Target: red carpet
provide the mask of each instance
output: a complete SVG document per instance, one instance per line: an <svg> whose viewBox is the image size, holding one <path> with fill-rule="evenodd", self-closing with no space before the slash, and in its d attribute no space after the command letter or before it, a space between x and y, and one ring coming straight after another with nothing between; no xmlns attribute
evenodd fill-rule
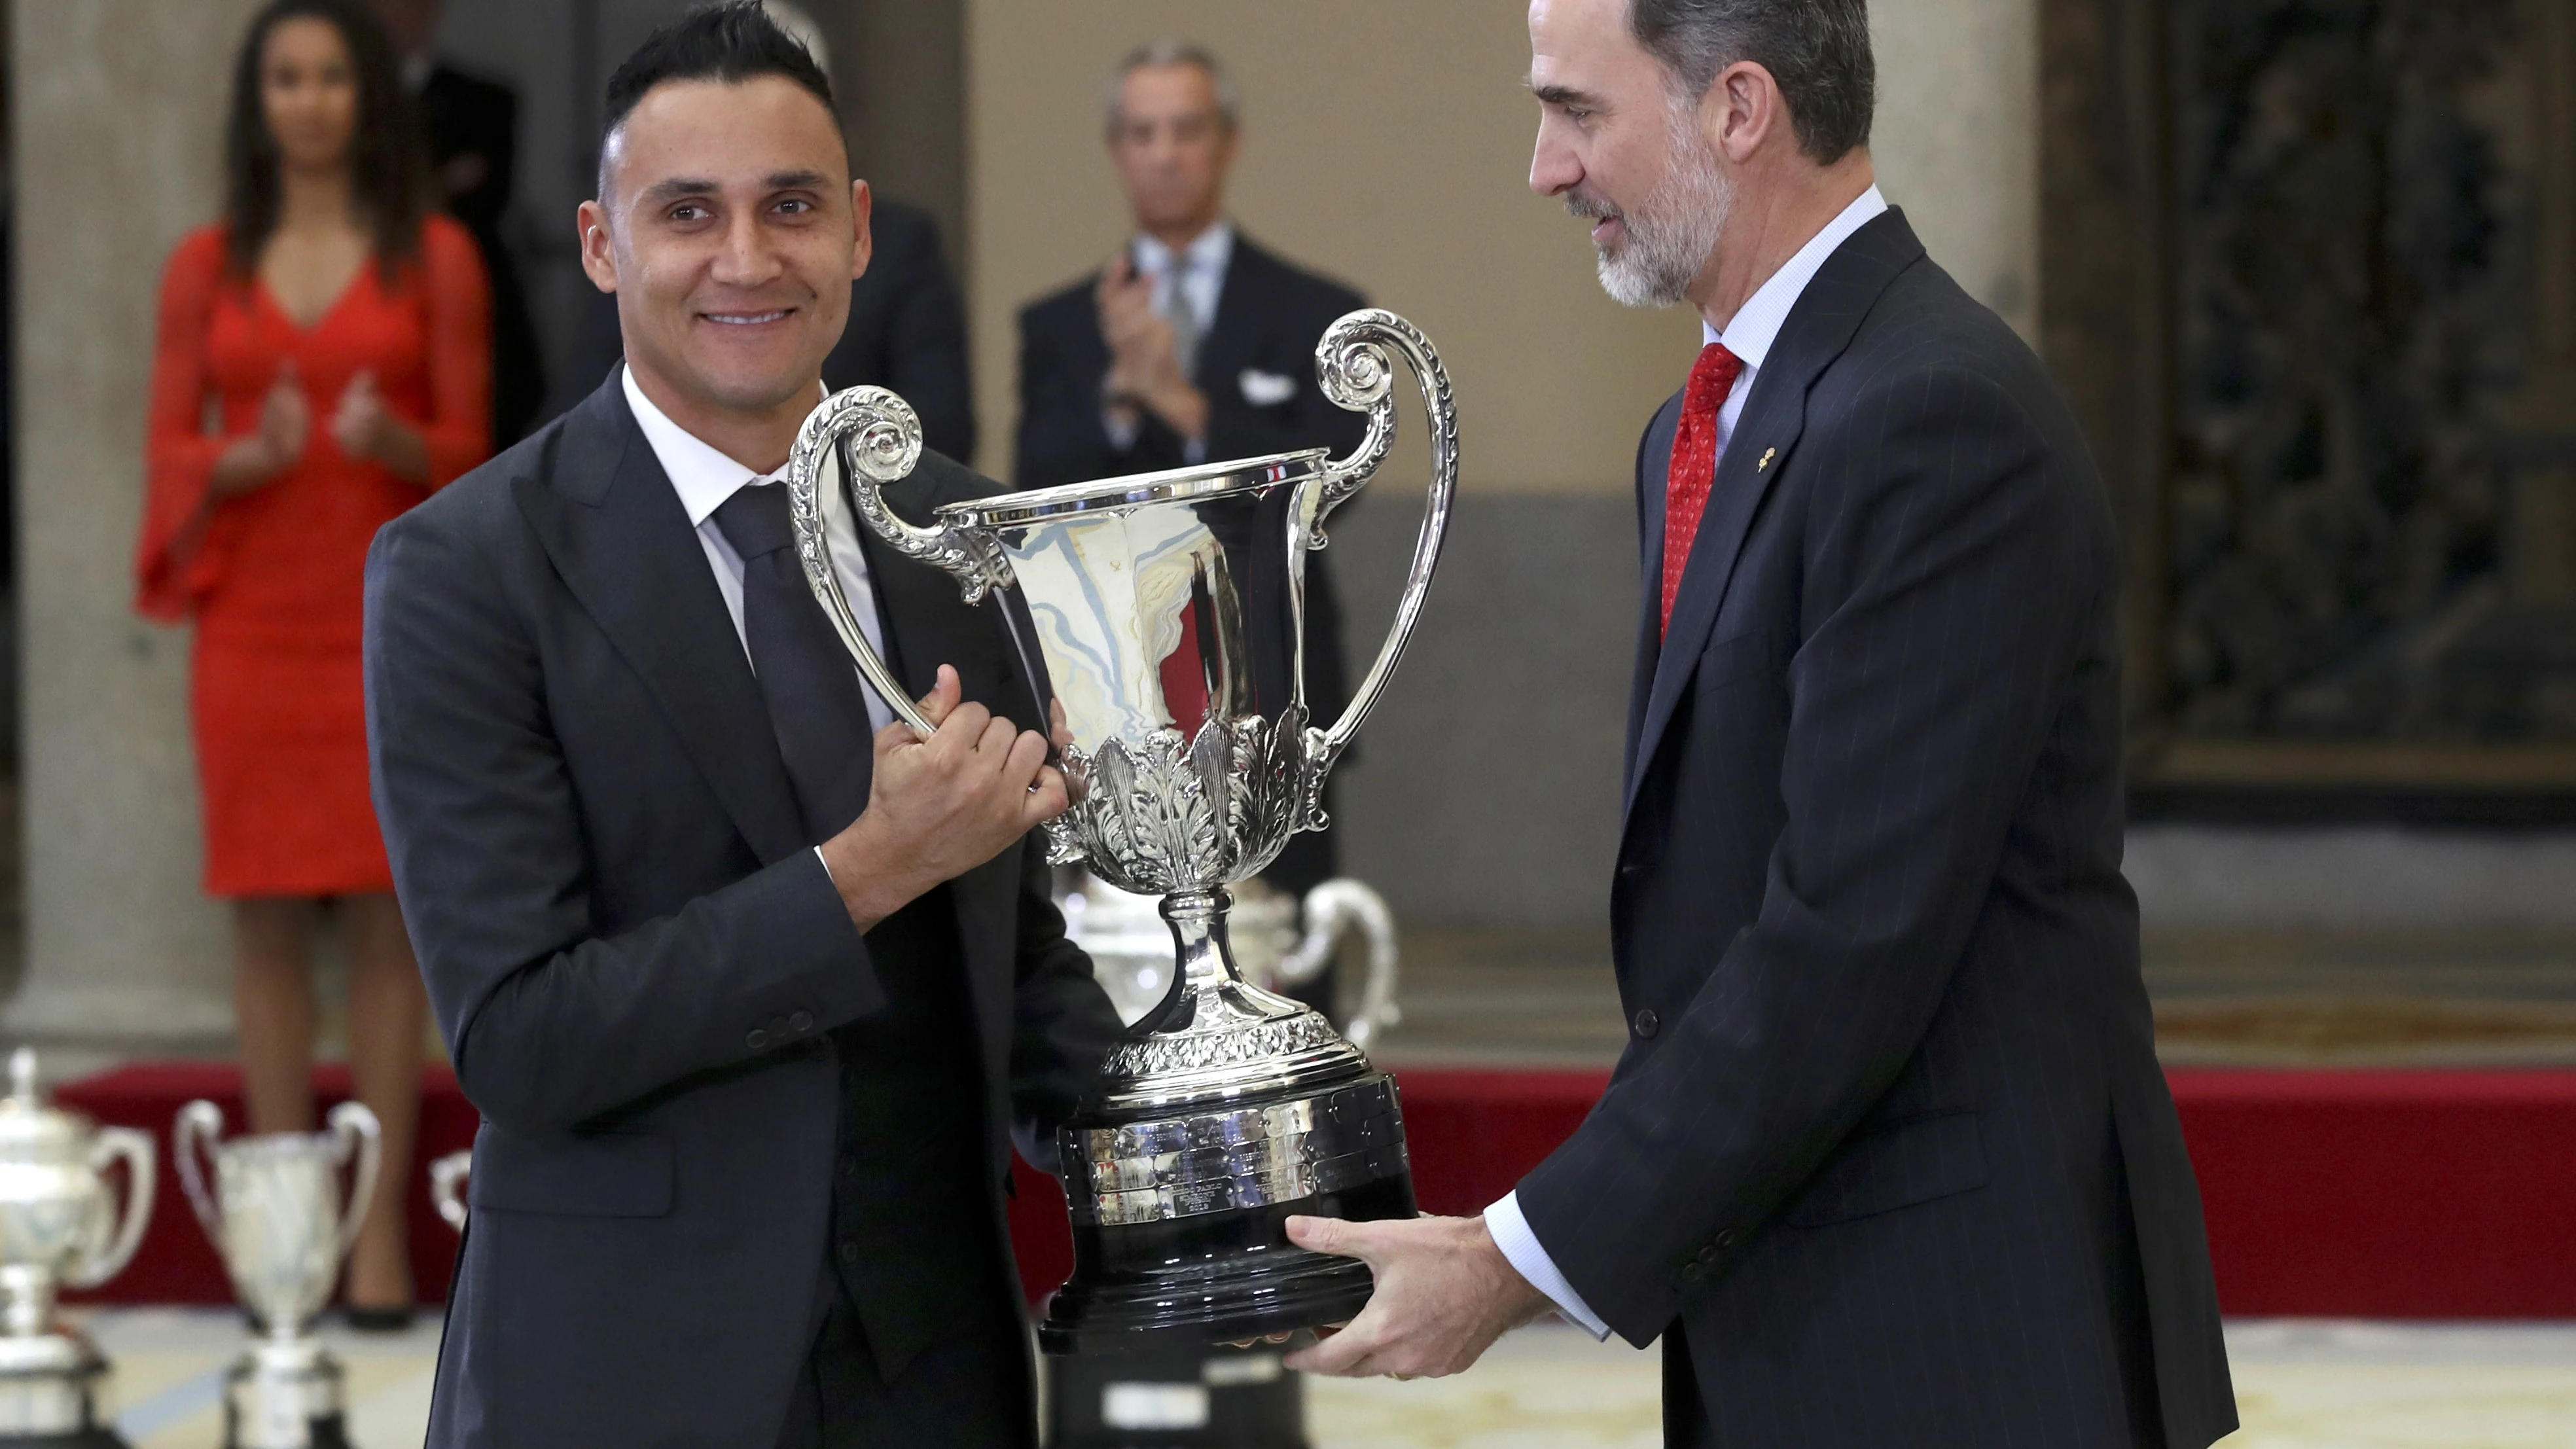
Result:
<svg viewBox="0 0 2576 1449"><path fill-rule="evenodd" d="M2171 1078L2205 1199L2223 1306L2232 1314L2452 1318L2576 1318L2576 1072L2176 1070ZM1419 1197L1427 1212L1480 1211L1580 1122L1606 1077L1602 1073L1424 1070L1400 1074ZM214 1097L239 1126L238 1078L228 1067L172 1065L128 1068L65 1086L60 1099L104 1121L148 1129L163 1143L162 1201L136 1263L93 1298L125 1302L220 1302L231 1297L220 1265L188 1210L167 1160L168 1124L191 1096ZM398 1181L410 1205L416 1268L425 1298L441 1295L453 1257L454 1239L426 1198L425 1162L469 1143L476 1116L443 1069L430 1077L420 1158ZM1012 1216L1024 1276L1034 1298L1059 1282L1070 1264L1060 1196L1052 1181L1021 1166ZM318 1079L326 1105L347 1093L347 1073L327 1068Z"/></svg>

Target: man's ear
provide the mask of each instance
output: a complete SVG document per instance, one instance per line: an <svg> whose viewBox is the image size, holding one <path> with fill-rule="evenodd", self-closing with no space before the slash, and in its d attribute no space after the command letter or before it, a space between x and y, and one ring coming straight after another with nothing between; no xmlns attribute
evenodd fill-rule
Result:
<svg viewBox="0 0 2576 1449"><path fill-rule="evenodd" d="M583 270L600 292L614 294L617 289L615 253L609 229L608 212L598 200L581 202L577 215L580 232L580 251Z"/></svg>
<svg viewBox="0 0 2576 1449"><path fill-rule="evenodd" d="M853 180L852 185L852 209L854 232L854 248L851 278L855 281L864 274L872 257L872 192L865 180Z"/></svg>
<svg viewBox="0 0 2576 1449"><path fill-rule="evenodd" d="M1752 61L1739 61L1719 73L1703 99L1700 117L1704 135L1732 162L1740 166L1750 161L1788 120L1776 80L1766 68Z"/></svg>

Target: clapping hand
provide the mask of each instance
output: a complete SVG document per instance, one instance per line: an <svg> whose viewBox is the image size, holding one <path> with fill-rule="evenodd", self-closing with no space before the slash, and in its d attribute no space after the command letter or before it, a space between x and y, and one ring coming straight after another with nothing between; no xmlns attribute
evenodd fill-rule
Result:
<svg viewBox="0 0 2576 1449"><path fill-rule="evenodd" d="M261 412L253 431L227 449L216 465L209 487L216 497L229 497L253 491L300 460L311 431L311 411L292 360L284 362L262 401Z"/></svg>
<svg viewBox="0 0 2576 1449"><path fill-rule="evenodd" d="M330 426L334 438L343 452L354 459L377 459L383 454L392 419L379 392L372 371L362 369L351 379L342 392Z"/></svg>
<svg viewBox="0 0 2576 1449"><path fill-rule="evenodd" d="M1122 250L1103 270L1094 291L1102 336L1112 355L1102 390L1114 415L1122 415L1132 424L1136 407L1148 408L1184 437L1203 437L1209 410L1207 401L1181 369L1172 324L1153 307L1154 282L1137 271L1130 257Z"/></svg>

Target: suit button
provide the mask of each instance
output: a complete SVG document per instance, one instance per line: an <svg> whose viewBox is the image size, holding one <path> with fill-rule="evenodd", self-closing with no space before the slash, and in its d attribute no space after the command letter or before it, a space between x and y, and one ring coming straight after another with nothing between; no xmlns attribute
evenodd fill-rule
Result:
<svg viewBox="0 0 2576 1449"><path fill-rule="evenodd" d="M1684 1265L1680 1272L1681 1278L1687 1283L1695 1284L1704 1280L1708 1271L1707 1267L1696 1260Z"/></svg>
<svg viewBox="0 0 2576 1449"><path fill-rule="evenodd" d="M761 1028L755 1027L748 1032L745 1043L752 1051L762 1051L769 1045L770 1037L768 1032Z"/></svg>
<svg viewBox="0 0 2576 1449"><path fill-rule="evenodd" d="M1702 1248L1696 1256L1696 1262L1703 1266L1712 1266L1717 1263L1721 1255L1718 1246L1707 1246Z"/></svg>
<svg viewBox="0 0 2576 1449"><path fill-rule="evenodd" d="M1715 1248L1720 1251L1731 1250L1742 1241L1743 1234L1739 1228L1730 1226L1720 1230L1713 1240Z"/></svg>
<svg viewBox="0 0 2576 1449"><path fill-rule="evenodd" d="M1633 1026L1636 1034L1642 1038L1653 1038L1660 1029L1660 1020L1656 1012L1649 1008L1640 1010L1634 1015Z"/></svg>
<svg viewBox="0 0 2576 1449"><path fill-rule="evenodd" d="M788 1025L792 1033L801 1034L811 1031L814 1026L814 1019L810 1011L798 1010L791 1015Z"/></svg>
<svg viewBox="0 0 2576 1449"><path fill-rule="evenodd" d="M858 1173L859 1166L857 1158L852 1154L843 1154L839 1160L839 1170L842 1176L853 1179Z"/></svg>
<svg viewBox="0 0 2576 1449"><path fill-rule="evenodd" d="M855 1265L860 1257L860 1249L856 1243L845 1241L839 1245L837 1252L839 1260L846 1265Z"/></svg>
<svg viewBox="0 0 2576 1449"><path fill-rule="evenodd" d="M1627 862L1621 864L1618 869L1619 875L1626 878L1632 878L1642 873L1645 869L1644 864L1636 862Z"/></svg>

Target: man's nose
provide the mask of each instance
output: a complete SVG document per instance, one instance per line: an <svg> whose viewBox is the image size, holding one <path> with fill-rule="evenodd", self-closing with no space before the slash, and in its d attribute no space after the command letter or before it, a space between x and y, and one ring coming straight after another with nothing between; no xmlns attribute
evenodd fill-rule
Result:
<svg viewBox="0 0 2576 1449"><path fill-rule="evenodd" d="M1581 182L1583 169L1573 150L1551 134L1552 125L1543 117L1535 141L1528 181L1531 191L1543 197L1553 197L1564 193Z"/></svg>
<svg viewBox="0 0 2576 1449"><path fill-rule="evenodd" d="M726 229L709 275L715 280L734 285L757 285L773 279L779 270L778 260L755 212L743 212L736 215Z"/></svg>

